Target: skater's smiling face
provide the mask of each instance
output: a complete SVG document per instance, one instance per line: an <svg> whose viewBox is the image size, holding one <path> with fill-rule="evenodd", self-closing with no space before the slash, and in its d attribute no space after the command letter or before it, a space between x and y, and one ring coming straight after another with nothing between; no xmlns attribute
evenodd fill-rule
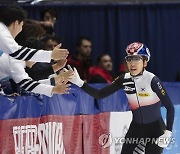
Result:
<svg viewBox="0 0 180 154"><path fill-rule="evenodd" d="M147 61L142 58L144 57L137 55L132 55L134 56L129 56L125 57L128 69L131 75L134 76L138 75L143 72L144 69L147 65Z"/></svg>

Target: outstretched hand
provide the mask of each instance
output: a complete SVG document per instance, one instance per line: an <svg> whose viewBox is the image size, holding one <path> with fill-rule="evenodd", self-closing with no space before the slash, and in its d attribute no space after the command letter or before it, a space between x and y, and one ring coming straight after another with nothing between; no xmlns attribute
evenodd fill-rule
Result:
<svg viewBox="0 0 180 154"><path fill-rule="evenodd" d="M64 82L66 83L72 78L74 74L73 70L68 70L66 71L63 67L63 69L55 78L55 82L56 84Z"/></svg>
<svg viewBox="0 0 180 154"><path fill-rule="evenodd" d="M68 70L65 68L64 69L67 73L67 71L72 70L74 72L73 76L67 81L69 81L74 84L75 84L80 87L82 87L84 83L84 82L80 77L76 68L75 69L75 66L73 70L70 65L67 65L68 69Z"/></svg>
<svg viewBox="0 0 180 154"><path fill-rule="evenodd" d="M66 49L60 49L60 48L62 44L61 43L57 45L53 50L51 55L51 59L55 60L55 61L63 59L66 59L69 53L70 52Z"/></svg>
<svg viewBox="0 0 180 154"><path fill-rule="evenodd" d="M55 94L69 94L69 90L72 88L70 88L71 84L66 84L65 82L61 82L63 83L60 83L53 87L52 93Z"/></svg>
<svg viewBox="0 0 180 154"><path fill-rule="evenodd" d="M64 67L65 67L66 63L67 63L67 59L62 59L60 60L59 60L54 64L52 66L54 73L58 71Z"/></svg>

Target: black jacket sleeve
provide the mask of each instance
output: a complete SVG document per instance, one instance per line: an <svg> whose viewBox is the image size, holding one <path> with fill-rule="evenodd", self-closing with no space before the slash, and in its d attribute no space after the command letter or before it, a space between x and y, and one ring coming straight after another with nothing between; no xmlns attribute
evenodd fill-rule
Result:
<svg viewBox="0 0 180 154"><path fill-rule="evenodd" d="M50 75L54 73L53 69L51 64L47 63L38 63L34 64L32 68L25 67L27 68L25 69L28 74L32 79L36 81L44 79L47 79L49 76Z"/></svg>
<svg viewBox="0 0 180 154"><path fill-rule="evenodd" d="M151 84L152 88L152 90L156 93L160 100L167 110L167 117L166 115L167 123L167 130L173 131L172 130L172 128L174 120L174 107L167 93L162 84L160 80L155 76L152 80Z"/></svg>
<svg viewBox="0 0 180 154"><path fill-rule="evenodd" d="M105 88L100 89L96 89L90 86L86 83L84 83L84 86L83 84L82 89L90 95L97 99L99 99L104 98L112 94L117 91L124 86L122 86L122 85L124 77L124 75L120 76L113 81L112 84L109 85L104 87Z"/></svg>

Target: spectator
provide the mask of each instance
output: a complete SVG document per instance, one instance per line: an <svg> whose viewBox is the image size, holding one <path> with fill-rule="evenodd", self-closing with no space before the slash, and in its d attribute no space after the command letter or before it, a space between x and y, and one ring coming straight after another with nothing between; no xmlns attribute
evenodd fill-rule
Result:
<svg viewBox="0 0 180 154"><path fill-rule="evenodd" d="M47 50L51 50L61 42L60 39L55 36L49 35L43 35L45 36L41 37L40 41L42 42L43 48L43 49Z"/></svg>
<svg viewBox="0 0 180 154"><path fill-rule="evenodd" d="M0 9L0 43L0 49L4 52L8 54L12 57L17 59L20 60L28 61L29 60L39 62L50 62L52 58L53 60L66 59L69 53L67 50L68 49L59 49L60 47L60 45L55 48L51 51L41 50L36 50L25 47L23 47L17 44L18 43L14 40L18 33L20 33L22 31L23 21L24 21L26 17L26 13L25 12L21 7L12 5L14 6L4 6L6 7Z"/></svg>
<svg viewBox="0 0 180 154"><path fill-rule="evenodd" d="M25 46L25 43L28 38L33 38L38 39L44 35L45 34L45 30L41 27L41 25L34 20L28 19L27 18L24 22L22 30L16 37L15 39L18 44L24 46ZM53 49L54 48L50 49L53 50ZM41 49L43 48L38 48ZM28 45L27 47L29 47ZM33 48L32 46L31 48Z"/></svg>
<svg viewBox="0 0 180 154"><path fill-rule="evenodd" d="M19 93L18 88L19 90L19 87L28 91L31 92L42 94L49 96L50 96L54 93L62 94L65 89L67 93L66 82L67 78L70 76L70 72L66 74L66 72L62 72L55 77L37 82L35 82L41 79L45 79L44 76L48 76L53 73L54 73L56 65L58 65L58 70L66 65L66 61L56 62L59 64L55 64L52 66L48 62L48 67L45 68L41 67L36 67L36 69L30 69L29 67L30 73L26 70L30 75L28 76L27 74L24 69L25 63L21 62L23 61L16 60L10 57L7 54L3 53L5 54L1 54L0 59L1 68L0 69L0 77L4 92L7 94L17 92L15 93ZM34 48L39 47L38 40L33 40L33 42L31 38L31 42L30 40L27 41L28 45L34 47ZM65 82L61 84L61 88L58 84L64 80ZM9 78L13 78L9 80L11 84L7 83ZM35 81L29 77L29 76L33 76L33 77ZM30 67L32 67L36 64L32 64L32 66ZM28 87L24 85L29 85Z"/></svg>
<svg viewBox="0 0 180 154"><path fill-rule="evenodd" d="M37 39L42 38L45 32L44 30L36 21L28 19L29 20L25 20L25 24L23 26L23 30L17 35L16 40L18 43L24 46L26 46L30 48L38 49L42 49L44 44L45 43L42 43ZM46 79L52 74L53 74L58 71L63 67L67 60L60 60L56 63L55 61L55 64L49 63L37 63L29 61L26 61L26 69L25 69L28 74L32 79L37 81L39 80ZM53 36L49 36L48 34L48 37L44 38L44 41L47 46L46 50L52 50L61 42L57 42L57 39ZM55 82L53 81L52 81L53 83Z"/></svg>
<svg viewBox="0 0 180 154"><path fill-rule="evenodd" d="M54 26L57 20L57 14L55 10L50 8L47 8L49 9L44 9L46 10L42 11L41 16L42 21L40 21L40 23L45 30L46 32L46 34L52 35L54 36L55 35Z"/></svg>
<svg viewBox="0 0 180 154"><path fill-rule="evenodd" d="M77 42L76 45L77 54L75 55L70 56L68 59L68 65L69 63L72 67L76 67L78 70L80 76L84 81L88 81L88 73L89 67L90 67L92 62L91 61L90 57L92 49L92 43L90 39L86 37L80 37Z"/></svg>
<svg viewBox="0 0 180 154"><path fill-rule="evenodd" d="M39 82L32 80L25 71L24 68L24 63L11 57L5 53L3 53L0 57L0 65L1 63L0 72L0 78L1 80L6 79L10 77L18 84L20 88L25 89L23 90L35 93L42 94L49 96L51 96L54 94L59 94L68 93L69 88L67 88L71 85L67 84L66 84L67 79L72 75L72 72L69 72L66 77L67 77L63 83L64 79L64 77L60 76L56 79L58 80L55 84L55 86L51 85L51 83L50 79L39 81Z"/></svg>
<svg viewBox="0 0 180 154"><path fill-rule="evenodd" d="M91 67L89 69L89 74L90 78L89 82L94 83L111 83L113 80L112 73L111 75L112 67L113 67L112 60L109 54L103 54L99 56L97 60L97 66Z"/></svg>
<svg viewBox="0 0 180 154"><path fill-rule="evenodd" d="M1 54L0 59L1 68L0 66L1 74L1 79L3 79L7 77L11 76L18 85L23 89L33 92L43 94L50 96L54 93L63 94L61 93L66 93L68 90L69 85L65 83L59 85L58 83L55 87L50 85L50 80L45 81L40 83L32 80L27 74L24 70L24 65L25 64L18 60L26 60L50 62L50 59L54 59L57 60L62 59L66 60L67 54L68 56L68 51L63 49L59 49L60 45L54 48L52 52L51 51L30 49L31 48L23 47L21 46L16 43L14 39L22 30L23 22L25 18L25 13L23 9L21 7L17 6L6 6L0 10L0 34L1 32L0 39L0 49L6 53ZM9 57L10 54L13 57ZM5 54L8 53L9 55Z"/></svg>
<svg viewBox="0 0 180 154"><path fill-rule="evenodd" d="M49 78L49 76L57 72L64 67L67 61L68 60L60 60L54 63L55 64L47 63L38 63L37 61L37 63L26 61L26 67L25 69L28 74L32 79L37 81L40 80ZM30 38L26 40L25 44L27 47L31 47L37 49L41 49L42 47L42 45L40 41L36 39ZM54 86L55 82L56 76L54 80L54 78L51 78L51 82Z"/></svg>

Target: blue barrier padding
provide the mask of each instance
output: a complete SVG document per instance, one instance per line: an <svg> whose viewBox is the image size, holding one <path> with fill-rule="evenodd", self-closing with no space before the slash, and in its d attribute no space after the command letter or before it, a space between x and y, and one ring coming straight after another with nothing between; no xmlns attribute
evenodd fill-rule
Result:
<svg viewBox="0 0 180 154"><path fill-rule="evenodd" d="M180 104L180 82L163 82L163 84L166 90L174 105L176 104Z"/></svg>
<svg viewBox="0 0 180 154"><path fill-rule="evenodd" d="M43 106L43 102L38 100L36 97L32 96L22 96L14 98L15 97L7 97L0 95L0 120L11 119L17 118L34 117L40 117L42 112Z"/></svg>
<svg viewBox="0 0 180 154"><path fill-rule="evenodd" d="M109 96L101 100L97 100L92 97L76 86L73 85L70 94L58 95L54 95L53 97L41 96L33 96L31 95L27 96L9 97L0 95L0 120L7 119L31 117L37 117L45 115L69 115L92 114L97 114L101 112L125 111L129 110L129 105L127 99L123 90L120 90ZM163 83L174 105L175 104L180 104L180 83ZM93 84L93 86L97 88L101 88L107 84Z"/></svg>

